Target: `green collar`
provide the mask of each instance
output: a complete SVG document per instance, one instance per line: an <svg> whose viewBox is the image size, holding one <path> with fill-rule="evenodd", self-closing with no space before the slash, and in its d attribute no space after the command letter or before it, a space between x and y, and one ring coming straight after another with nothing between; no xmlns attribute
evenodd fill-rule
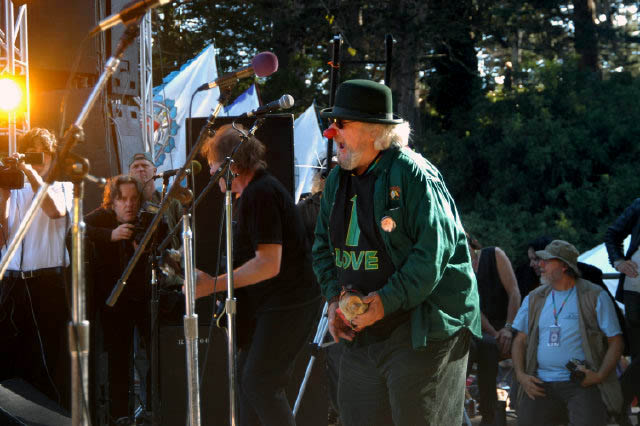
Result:
<svg viewBox="0 0 640 426"><path fill-rule="evenodd" d="M377 175L379 175L384 172L388 171L392 163L397 157L400 152L400 148L395 147L391 147L382 152L382 153L370 168L371 171Z"/></svg>

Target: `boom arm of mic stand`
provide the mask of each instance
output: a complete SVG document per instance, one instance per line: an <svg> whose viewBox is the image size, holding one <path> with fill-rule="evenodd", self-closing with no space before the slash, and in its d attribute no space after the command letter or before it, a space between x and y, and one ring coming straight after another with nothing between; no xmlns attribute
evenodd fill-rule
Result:
<svg viewBox="0 0 640 426"><path fill-rule="evenodd" d="M27 232L35 217L35 214L42 204L49 188L59 174L59 170L63 167L64 162L76 142L82 134L82 127L102 90L119 65L121 58L126 48L135 38L138 32L138 22L128 25L120 41L115 55L109 58L102 73L79 115L75 122L65 134L61 148L54 157L49 171L25 215L8 247L0 263L0 280L4 275L10 262Z"/></svg>
<svg viewBox="0 0 640 426"><path fill-rule="evenodd" d="M200 150L205 140L204 135L209 132L209 129L222 109L223 103L219 101L216 108L211 115L207 124L202 128L197 141L190 153L184 164L178 172L174 181L168 191L167 195L160 205L158 211L146 231L133 255L115 286L106 302L108 306L113 307L123 290L129 277L147 245L153 233L158 226L164 212L168 209L169 203L173 194L186 174L186 169L190 167L196 155Z"/></svg>

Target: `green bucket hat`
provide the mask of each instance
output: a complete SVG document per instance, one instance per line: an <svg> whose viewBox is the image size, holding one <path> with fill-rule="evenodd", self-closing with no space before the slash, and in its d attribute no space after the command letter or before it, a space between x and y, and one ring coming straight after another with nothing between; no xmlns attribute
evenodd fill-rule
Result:
<svg viewBox="0 0 640 426"><path fill-rule="evenodd" d="M365 122L387 124L401 124L404 120L393 113L391 89L385 85L368 80L357 79L359 80L349 80L342 83L337 90L335 103L333 107L321 110L320 116L323 118L337 118Z"/></svg>
<svg viewBox="0 0 640 426"><path fill-rule="evenodd" d="M579 277L581 274L577 264L579 253L577 249L571 244L562 240L555 240L546 246L544 250L540 250L535 252L538 257L545 260L553 259L557 259L562 261L570 267Z"/></svg>

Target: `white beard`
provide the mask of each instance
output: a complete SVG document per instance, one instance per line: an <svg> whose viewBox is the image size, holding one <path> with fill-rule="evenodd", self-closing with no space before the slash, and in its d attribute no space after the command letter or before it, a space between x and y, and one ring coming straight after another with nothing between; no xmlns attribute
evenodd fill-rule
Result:
<svg viewBox="0 0 640 426"><path fill-rule="evenodd" d="M343 169L347 170L351 170L355 169L358 165L362 157L362 153L350 150L345 150L345 153L343 154L338 153L337 159L339 166Z"/></svg>

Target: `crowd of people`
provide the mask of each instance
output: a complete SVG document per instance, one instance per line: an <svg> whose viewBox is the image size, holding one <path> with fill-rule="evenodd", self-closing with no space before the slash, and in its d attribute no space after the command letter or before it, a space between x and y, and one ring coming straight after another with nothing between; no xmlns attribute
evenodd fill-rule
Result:
<svg viewBox="0 0 640 426"><path fill-rule="evenodd" d="M639 279L640 198L610 226L605 240L612 264L623 274L615 297L625 305L624 315L607 289L597 268L577 262L578 250L568 242L543 236L531 242L528 247L529 267L515 269L500 247L483 247L465 229L443 176L428 160L408 148L410 124L393 113L391 89L369 80L349 80L339 85L334 106L320 112L331 123L327 131L336 146L336 167L322 177L324 188L296 207L289 192L267 170L264 144L240 126L224 125L205 141L202 151L213 175L233 152L231 190L234 194L233 282L238 300L238 396L240 425L296 425L285 391L296 358L314 330L323 301L327 303L328 330L335 344L328 349L329 397L342 425L460 425L463 418L466 378L470 361L478 363L479 399L483 425L498 423L496 380L499 361L511 357L517 381L511 396L520 424L606 424L612 416L624 423L639 380L635 381L640 337ZM15 350L0 352L0 380L15 376L24 378L46 395L68 409L70 361L66 341L69 313L67 235L72 194L70 183L54 183L0 286L0 344ZM160 203L162 195L154 188L155 165L149 155L141 152L130 159L128 174L110 178L104 190L102 205L85 217L89 257L90 309L98 327L108 361L108 423L132 416L130 392L134 329L138 330L140 346L149 348L150 273L145 254L132 273L114 308L104 304L136 248L137 218L144 202ZM33 129L20 139L20 152L43 152L44 164L32 166L13 156L28 182L22 189L0 189L0 241L6 247L48 171L56 148L56 136L43 129ZM225 287L227 272L214 276L197 269L196 297L205 298ZM158 231L162 239L179 222L184 206L173 200ZM633 361L620 378L618 365L626 352ZM346 316L346 300L358 299L360 310ZM632 235L630 248L623 254L622 242L627 235ZM227 191L226 179L219 179L220 191Z"/></svg>

